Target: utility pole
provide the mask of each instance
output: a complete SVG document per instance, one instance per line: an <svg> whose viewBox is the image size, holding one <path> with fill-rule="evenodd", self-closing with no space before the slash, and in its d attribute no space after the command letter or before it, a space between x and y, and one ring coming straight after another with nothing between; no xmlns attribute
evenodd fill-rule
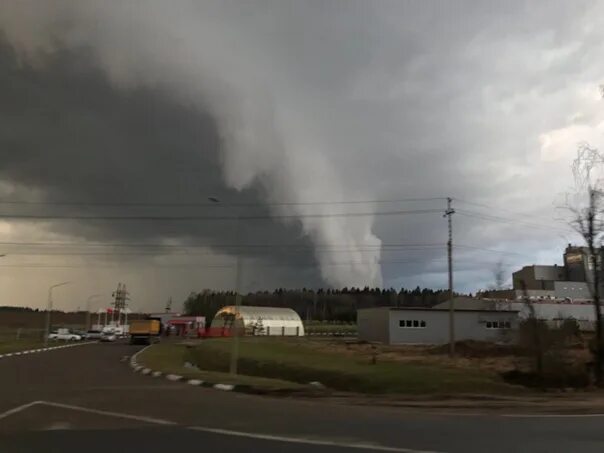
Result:
<svg viewBox="0 0 604 453"><path fill-rule="evenodd" d="M236 259L236 278L235 313L232 329L232 339L229 373L235 376L238 372L239 342L239 329L237 325L237 316L238 316L242 298L241 293L242 269L242 261L241 250L238 249ZM237 218L237 231L240 232L240 220ZM245 327L243 323L243 319L241 316L242 328ZM238 233L237 237L240 241L240 236Z"/></svg>
<svg viewBox="0 0 604 453"><path fill-rule="evenodd" d="M91 318L90 305L92 300L101 296L101 294L95 294L88 297L86 303L86 330L88 330L91 328L90 323Z"/></svg>
<svg viewBox="0 0 604 453"><path fill-rule="evenodd" d="M444 215L447 219L448 225L448 239L447 243L448 263L448 282L449 300L450 304L449 309L449 352L451 357L455 355L455 324L454 305L453 282L453 269L452 250L453 246L452 225L452 215L456 212L452 207L452 198L448 197L447 200L447 209Z"/></svg>

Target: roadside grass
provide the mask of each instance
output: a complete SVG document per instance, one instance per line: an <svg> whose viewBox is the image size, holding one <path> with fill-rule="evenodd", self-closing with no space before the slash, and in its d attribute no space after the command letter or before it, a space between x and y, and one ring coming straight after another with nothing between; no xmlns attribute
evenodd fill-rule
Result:
<svg viewBox="0 0 604 453"><path fill-rule="evenodd" d="M185 344L179 343L159 343L148 348L137 356L138 363L155 371L160 371L165 374L175 374L183 376L186 379L199 379L207 382L227 384L252 386L258 389L273 390L300 390L306 387L297 383L278 379L273 379L256 376L240 375L234 376L226 372L188 368L184 366L186 361L193 362L190 347Z"/></svg>
<svg viewBox="0 0 604 453"><path fill-rule="evenodd" d="M431 363L413 362L401 362L378 359L374 365L370 358L323 351L303 338L280 338L246 337L241 339L240 347L239 370L243 374L283 380L306 384L313 381L317 381L334 390L376 394L390 393L405 394L510 394L522 392L518 387L507 384L495 373L482 370L464 369ZM230 339L210 339L189 350L190 360L205 370L223 372L228 371L230 347Z"/></svg>
<svg viewBox="0 0 604 453"><path fill-rule="evenodd" d="M25 350L42 348L44 346L42 341L29 339L17 340L11 340L5 341L4 339L0 339L0 354L8 353L17 352Z"/></svg>

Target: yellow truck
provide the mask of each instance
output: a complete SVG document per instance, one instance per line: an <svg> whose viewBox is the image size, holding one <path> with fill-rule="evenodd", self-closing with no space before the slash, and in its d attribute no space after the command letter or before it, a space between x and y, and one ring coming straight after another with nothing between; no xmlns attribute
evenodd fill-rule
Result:
<svg viewBox="0 0 604 453"><path fill-rule="evenodd" d="M145 319L143 320L135 320L131 321L129 326L130 344L149 344L159 342L161 331L161 323L159 319Z"/></svg>

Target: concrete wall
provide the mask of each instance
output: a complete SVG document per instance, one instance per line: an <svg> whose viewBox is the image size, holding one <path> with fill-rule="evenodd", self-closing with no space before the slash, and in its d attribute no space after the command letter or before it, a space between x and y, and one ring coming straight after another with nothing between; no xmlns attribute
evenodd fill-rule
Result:
<svg viewBox="0 0 604 453"><path fill-rule="evenodd" d="M570 298L571 299L577 299L590 300L592 296L587 283L583 282L567 281L560 282L555 282L555 297L558 299Z"/></svg>
<svg viewBox="0 0 604 453"><path fill-rule="evenodd" d="M566 278L564 266L558 266L556 265L552 266L538 265L533 266L536 280L557 281L563 280Z"/></svg>
<svg viewBox="0 0 604 453"><path fill-rule="evenodd" d="M389 344L443 344L449 342L449 312L441 310L390 310L389 325L390 337ZM460 311L455 313L455 322L456 340L501 341L511 340L510 329L487 328L487 323L500 322L509 322L511 330L517 329L517 314L512 312L490 312ZM408 321L421 323L425 321L425 327L400 327L401 322L407 323Z"/></svg>
<svg viewBox="0 0 604 453"><path fill-rule="evenodd" d="M390 310L382 308L370 308L366 309L361 309L357 311L357 316L358 336L360 340L388 343L389 339L388 325L389 311Z"/></svg>
<svg viewBox="0 0 604 453"><path fill-rule="evenodd" d="M533 266L525 266L520 270L513 273L513 288L519 290L523 289L521 283L523 280L528 290L554 290L554 281L566 280L566 274L564 266L551 266L535 265Z"/></svg>
<svg viewBox="0 0 604 453"><path fill-rule="evenodd" d="M595 321L595 310L593 304L589 303L581 304L557 303L534 303L535 315L538 319L549 320L571 318L578 320ZM526 304L521 302L514 302L510 304L509 308L513 310L519 310L519 318L528 318L530 311ZM604 309L600 310L604 313Z"/></svg>

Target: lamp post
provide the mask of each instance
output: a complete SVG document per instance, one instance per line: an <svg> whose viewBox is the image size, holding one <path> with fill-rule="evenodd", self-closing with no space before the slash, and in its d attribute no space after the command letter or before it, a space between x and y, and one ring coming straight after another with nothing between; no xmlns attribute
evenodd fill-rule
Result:
<svg viewBox="0 0 604 453"><path fill-rule="evenodd" d="M48 291L47 310L46 314L45 333L44 345L47 346L48 344L48 338L50 331L51 313L53 306L52 293L53 289L62 286L72 283L68 281L64 282L50 286Z"/></svg>
<svg viewBox="0 0 604 453"><path fill-rule="evenodd" d="M94 299L102 296L102 294L93 294L88 297L86 303L86 330L90 330L90 316L91 318L90 307L91 301Z"/></svg>
<svg viewBox="0 0 604 453"><path fill-rule="evenodd" d="M236 375L238 371L239 339L239 330L237 327L237 314L239 311L241 304L241 298L242 266L241 248L239 244L241 229L241 224L239 215L235 217L236 223L235 236L238 245L236 249L236 255L235 296L235 314L232 329L231 354L230 359L229 374ZM208 200L214 203L220 203L219 199L215 197L208 197Z"/></svg>

